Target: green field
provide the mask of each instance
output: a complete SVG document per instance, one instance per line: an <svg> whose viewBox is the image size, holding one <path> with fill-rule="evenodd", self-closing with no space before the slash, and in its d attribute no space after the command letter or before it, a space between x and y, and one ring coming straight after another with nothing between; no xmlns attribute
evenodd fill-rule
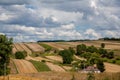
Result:
<svg viewBox="0 0 120 80"><path fill-rule="evenodd" d="M51 71L47 65L43 62L30 60L30 62L34 65L38 72L45 71Z"/></svg>
<svg viewBox="0 0 120 80"><path fill-rule="evenodd" d="M49 51L53 48L52 47L48 45L43 43L39 43L41 46L45 48L45 51Z"/></svg>

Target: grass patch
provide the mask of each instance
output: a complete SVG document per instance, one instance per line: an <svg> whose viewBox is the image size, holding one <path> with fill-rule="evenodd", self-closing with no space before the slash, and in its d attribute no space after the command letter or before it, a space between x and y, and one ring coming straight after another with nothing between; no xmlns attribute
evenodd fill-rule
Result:
<svg viewBox="0 0 120 80"><path fill-rule="evenodd" d="M34 65L38 72L45 71L51 71L49 67L43 62L30 60L30 62Z"/></svg>
<svg viewBox="0 0 120 80"><path fill-rule="evenodd" d="M45 48L45 51L49 51L52 50L52 47L48 45L43 43L39 43L41 46Z"/></svg>

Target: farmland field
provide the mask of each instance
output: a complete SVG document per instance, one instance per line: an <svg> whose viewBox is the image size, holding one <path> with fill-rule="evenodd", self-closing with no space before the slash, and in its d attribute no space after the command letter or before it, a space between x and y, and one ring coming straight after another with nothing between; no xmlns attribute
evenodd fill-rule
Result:
<svg viewBox="0 0 120 80"><path fill-rule="evenodd" d="M53 42L46 42L48 43L44 43L54 48L59 50L63 50L64 48Z"/></svg>
<svg viewBox="0 0 120 80"><path fill-rule="evenodd" d="M28 61L24 60L21 60L15 59L13 60L17 68L19 74L20 73L36 73L37 71L35 67L34 68L33 64Z"/></svg>
<svg viewBox="0 0 120 80"><path fill-rule="evenodd" d="M14 43L14 47L18 50L16 51L24 51L24 50L18 43Z"/></svg>
<svg viewBox="0 0 120 80"><path fill-rule="evenodd" d="M44 52L45 50L43 47L36 43L25 43L25 45L29 47L33 52Z"/></svg>
<svg viewBox="0 0 120 80"><path fill-rule="evenodd" d="M61 72L65 72L65 70L63 68L58 65L48 62L46 62L46 64L52 71Z"/></svg>
<svg viewBox="0 0 120 80"><path fill-rule="evenodd" d="M116 42L104 41L81 41L77 42L52 42L32 43L14 43L13 46L13 51L11 52L15 53L17 51L21 51L25 50L27 52L28 56L24 59L21 60L17 59L11 59L14 60L10 62L11 70L11 74L20 74L21 77L23 74L27 76L33 76L36 78L32 80L40 80L38 79L49 80L47 79L56 80L71 80L73 73L70 71L74 68L73 67L72 65L63 65L62 62L63 62L62 57L58 55L58 51L57 53L53 53L55 52L51 50L55 50L55 49L60 51L61 50L68 49L69 47L73 47L75 49L76 46L80 44L87 44L85 45L89 46L93 45L99 48L101 44L101 43L105 43L105 48L108 50L113 50L115 52L115 56L119 57L120 55L120 43ZM106 69L104 73L99 75L95 74L95 76L105 75L101 78L102 79L106 75L114 78L115 75L115 73L119 76L117 73L120 73L120 65L118 65L110 63L105 62L105 69ZM77 72L74 73L76 80L83 80L87 76L86 74L82 74L79 72L80 75L79 76ZM76 61L82 60L86 60L86 59L76 55L73 56ZM37 52L42 54L35 56L30 55L35 53ZM77 77L80 76L81 76L82 75L82 77ZM120 79L116 79L114 80L118 80ZM45 71L46 72L43 72L41 71ZM113 76L110 75L113 75Z"/></svg>
<svg viewBox="0 0 120 80"><path fill-rule="evenodd" d="M19 44L27 53L28 54L32 54L32 51L23 44L25 43L19 43Z"/></svg>
<svg viewBox="0 0 120 80"><path fill-rule="evenodd" d="M53 60L57 61L62 62L62 57L60 56L46 56L47 58Z"/></svg>

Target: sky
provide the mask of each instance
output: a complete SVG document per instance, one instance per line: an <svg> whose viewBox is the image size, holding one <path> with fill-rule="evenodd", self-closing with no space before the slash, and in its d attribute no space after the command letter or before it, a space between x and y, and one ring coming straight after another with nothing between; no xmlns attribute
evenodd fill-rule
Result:
<svg viewBox="0 0 120 80"><path fill-rule="evenodd" d="M0 34L4 34L8 36L13 38L15 42L29 42L41 40L67 40L86 39L96 39L104 37L114 37L119 38L120 36L120 0L0 0Z"/></svg>

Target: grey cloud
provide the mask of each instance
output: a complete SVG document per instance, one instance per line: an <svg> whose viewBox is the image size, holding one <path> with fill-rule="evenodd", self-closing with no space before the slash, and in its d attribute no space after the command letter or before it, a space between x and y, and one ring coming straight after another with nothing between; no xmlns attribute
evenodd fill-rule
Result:
<svg viewBox="0 0 120 80"><path fill-rule="evenodd" d="M0 0L0 5L10 5L17 4L22 5L23 4L27 4L32 0Z"/></svg>

